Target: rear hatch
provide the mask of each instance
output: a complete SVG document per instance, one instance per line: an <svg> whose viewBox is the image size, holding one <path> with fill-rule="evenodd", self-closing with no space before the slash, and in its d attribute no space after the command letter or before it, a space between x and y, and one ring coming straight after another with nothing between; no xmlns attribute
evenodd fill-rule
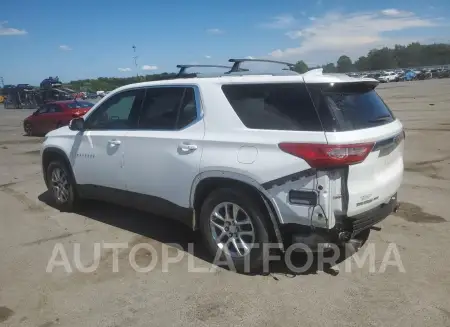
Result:
<svg viewBox="0 0 450 327"><path fill-rule="evenodd" d="M404 133L402 124L398 121L385 103L375 91L376 82L365 81L361 82L329 83L323 84L315 83L307 85L314 103L322 122L328 144L335 146L343 145L343 150L349 153L335 152L337 156L341 155L350 158L348 165L344 165L344 172L342 188L343 209L347 216L353 216L369 210L389 201L399 188L403 177L403 163Z"/></svg>

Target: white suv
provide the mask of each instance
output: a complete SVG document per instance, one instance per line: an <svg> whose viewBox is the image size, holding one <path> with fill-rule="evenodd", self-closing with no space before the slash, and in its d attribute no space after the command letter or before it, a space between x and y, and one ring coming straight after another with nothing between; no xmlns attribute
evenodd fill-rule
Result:
<svg viewBox="0 0 450 327"><path fill-rule="evenodd" d="M259 268L268 257L261 244L277 242L282 250L292 241L305 243L312 248L323 242L350 242L393 212L397 206L396 195L402 181L404 137L403 126L374 90L378 82L372 79L349 77L343 74L323 74L319 69L300 75L290 70L272 74L245 72L238 65L250 59L230 59L234 64L230 72L212 76L183 76L173 79L133 84L121 87L107 95L82 118L73 119L69 125L47 133L42 149L42 162L45 181L59 207L64 210L72 210L80 198L100 199L142 209L158 215L176 219L201 232L212 255L220 249L232 259L237 269L242 268L248 257L253 268Z"/></svg>
<svg viewBox="0 0 450 327"><path fill-rule="evenodd" d="M394 82L398 80L399 74L395 72L386 72L378 78L379 81L385 83Z"/></svg>

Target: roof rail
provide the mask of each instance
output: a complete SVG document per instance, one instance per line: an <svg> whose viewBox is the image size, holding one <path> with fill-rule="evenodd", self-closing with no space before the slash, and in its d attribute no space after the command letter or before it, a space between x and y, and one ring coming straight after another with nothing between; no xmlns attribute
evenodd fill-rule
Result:
<svg viewBox="0 0 450 327"><path fill-rule="evenodd" d="M229 59L229 63L230 62L234 63L231 69L228 73L239 72L237 71L242 71L240 67L241 63L246 62L262 62L280 64L288 66L288 70L293 70L295 64L290 63L286 62L270 60L262 59L251 59L248 58L244 59Z"/></svg>
<svg viewBox="0 0 450 327"><path fill-rule="evenodd" d="M188 65L190 64L186 65L181 64L176 67L180 69L176 76L178 77L185 74L186 70L189 68L197 67L208 68L222 68L229 69L232 67L221 65L194 65L196 64ZM194 74L190 74L188 75L192 75Z"/></svg>
<svg viewBox="0 0 450 327"><path fill-rule="evenodd" d="M304 76L317 75L322 75L323 73L323 68L314 68L316 69L312 69L308 71L303 74Z"/></svg>

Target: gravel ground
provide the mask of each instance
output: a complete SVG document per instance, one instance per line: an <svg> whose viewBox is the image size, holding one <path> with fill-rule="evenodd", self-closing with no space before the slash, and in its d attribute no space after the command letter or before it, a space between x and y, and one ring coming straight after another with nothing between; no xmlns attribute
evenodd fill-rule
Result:
<svg viewBox="0 0 450 327"><path fill-rule="evenodd" d="M210 267L196 234L176 223L131 210L103 203L92 203L80 214L62 213L50 206L40 170L39 144L42 139L23 136L22 119L32 112L28 110L0 110L0 311L0 325L25 327L80 326L283 326L450 326L450 256L445 249L450 248L450 215L446 205L450 198L450 142L445 141L450 134L450 79L379 85L379 92L406 126L405 179L399 194L401 210L380 224L381 230L372 232L368 242L355 256L372 247L375 251L375 271L369 263L357 267L354 255L330 268L311 270L302 274L293 274L283 267L274 265L269 275L241 275L228 270L218 269L211 273L192 272L192 267ZM137 273L129 264L131 244L148 243L157 251L152 258L146 251L138 251L135 256L138 264L144 266L168 249L170 256L184 255L180 261L169 265L167 272L159 262L151 272ZM129 247L120 251L118 257L118 272L113 272L113 256L111 250L101 248L98 270L88 273L77 270L74 264L76 244L81 244L81 262L87 265L95 261L94 244L104 242L129 243ZM71 273L61 267L46 273L46 267L57 244L63 247L70 262ZM395 243L405 272L401 272L398 266L388 266L383 273L383 256L390 243ZM171 243L185 245L194 241L194 251L189 255L185 247L180 253Z"/></svg>

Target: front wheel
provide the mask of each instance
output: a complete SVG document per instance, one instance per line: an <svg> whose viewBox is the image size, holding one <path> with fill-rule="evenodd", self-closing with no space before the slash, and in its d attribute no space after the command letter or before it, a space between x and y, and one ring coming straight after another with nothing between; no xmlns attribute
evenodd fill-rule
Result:
<svg viewBox="0 0 450 327"><path fill-rule="evenodd" d="M31 123L28 123L28 122L24 124L24 130L26 135L28 136L32 136L33 134L33 129Z"/></svg>
<svg viewBox="0 0 450 327"><path fill-rule="evenodd" d="M46 175L47 188L52 195L53 200L57 208L63 211L73 211L78 203L78 199L77 195L75 191L75 183L69 170L66 165L61 161L57 160L50 163L47 168Z"/></svg>
<svg viewBox="0 0 450 327"><path fill-rule="evenodd" d="M211 255L216 259L220 259L221 263L228 264L229 268L242 272L248 273L260 269L267 260L269 252L267 246L269 242L269 229L265 213L258 201L244 192L236 189L232 189L224 188L213 191L204 202L201 209L200 218L200 228L207 247Z"/></svg>

